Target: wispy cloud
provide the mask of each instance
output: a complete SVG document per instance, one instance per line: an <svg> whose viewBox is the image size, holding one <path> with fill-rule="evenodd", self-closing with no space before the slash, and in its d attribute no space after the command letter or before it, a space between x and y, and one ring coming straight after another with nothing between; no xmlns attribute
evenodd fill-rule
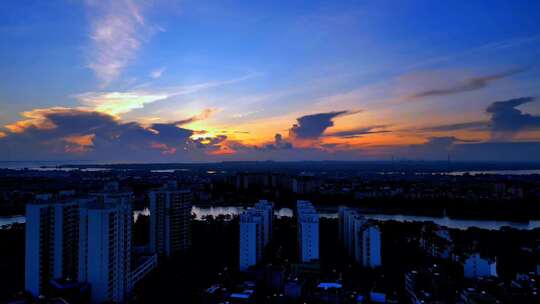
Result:
<svg viewBox="0 0 540 304"><path fill-rule="evenodd" d="M76 95L74 96L85 106L93 110L113 115L118 115L127 113L135 109L143 108L147 104L153 103L157 101L164 100L176 96L192 94L200 91L238 82L251 78L254 75L249 75L233 79L220 81L213 81L195 84L156 89L138 90L119 92L88 92Z"/></svg>
<svg viewBox="0 0 540 304"><path fill-rule="evenodd" d="M428 97L432 97L449 95L482 89L482 88L486 87L495 81L515 74L521 72L525 70L523 67L514 69L499 73L483 76L467 78L457 84L439 88L430 89L418 92L410 95L406 97L407 100L411 100L420 99Z"/></svg>
<svg viewBox="0 0 540 304"><path fill-rule="evenodd" d="M91 25L91 29L89 37L92 44L88 60L88 67L93 70L97 77L101 82L103 86L107 85L118 77L126 66L136 57L136 53L144 42L158 28L148 24L143 15L143 1L121 0L109 1L91 0L87 0L86 4Z"/></svg>
<svg viewBox="0 0 540 304"><path fill-rule="evenodd" d="M165 68L159 68L151 71L149 75L152 79L157 79L161 77L165 70Z"/></svg>
<svg viewBox="0 0 540 304"><path fill-rule="evenodd" d="M198 121L207 119L214 114L219 111L218 109L208 108L203 110L200 114L178 121L177 120L174 124L179 126L189 124Z"/></svg>
<svg viewBox="0 0 540 304"><path fill-rule="evenodd" d="M471 121L473 122L468 122L449 124L439 125L435 125L419 129L421 130L419 131L436 132L456 131L459 130L473 130L484 131L489 129L489 121Z"/></svg>
<svg viewBox="0 0 540 304"><path fill-rule="evenodd" d="M392 131L385 129L389 126L385 125L372 125L374 126L370 126L353 129L349 130L332 132L327 134L326 135L326 136L333 137L352 138L356 138L371 134L372 134L388 133Z"/></svg>

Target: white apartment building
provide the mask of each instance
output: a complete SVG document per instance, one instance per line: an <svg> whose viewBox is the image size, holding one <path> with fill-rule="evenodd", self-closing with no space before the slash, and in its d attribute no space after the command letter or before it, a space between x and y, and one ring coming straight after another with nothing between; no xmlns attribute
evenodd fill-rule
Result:
<svg viewBox="0 0 540 304"><path fill-rule="evenodd" d="M380 230L378 226L373 224L365 224L360 228L358 236L356 237L355 252L355 260L365 267L368 268L374 268L382 266L381 255L381 234Z"/></svg>
<svg viewBox="0 0 540 304"><path fill-rule="evenodd" d="M97 202L91 203L85 208L81 210L80 229L81 235L79 244L81 257L80 256L81 270L78 281L90 283L91 287L91 302L123 302L129 295L132 289L131 274L131 252L132 242L131 235L133 218L132 211L132 193L110 188L103 192L96 194Z"/></svg>
<svg viewBox="0 0 540 304"><path fill-rule="evenodd" d="M244 271L256 264L262 259L264 250L270 241L272 234L273 204L266 201L261 201L256 204L254 208L250 208L240 215L240 233L239 270Z"/></svg>
<svg viewBox="0 0 540 304"><path fill-rule="evenodd" d="M319 259L319 216L312 204L307 201L297 201L297 235L299 256L300 262L309 262Z"/></svg>

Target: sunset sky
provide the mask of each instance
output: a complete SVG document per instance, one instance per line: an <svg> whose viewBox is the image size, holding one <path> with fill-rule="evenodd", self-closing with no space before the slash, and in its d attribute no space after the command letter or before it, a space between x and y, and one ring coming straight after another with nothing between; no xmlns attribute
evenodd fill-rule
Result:
<svg viewBox="0 0 540 304"><path fill-rule="evenodd" d="M0 1L0 161L27 160L94 160L100 162L190 162L236 160L383 160L389 159L438 160L443 159L505 161L540 161L540 1L201 1L73 0L23 1Z"/></svg>

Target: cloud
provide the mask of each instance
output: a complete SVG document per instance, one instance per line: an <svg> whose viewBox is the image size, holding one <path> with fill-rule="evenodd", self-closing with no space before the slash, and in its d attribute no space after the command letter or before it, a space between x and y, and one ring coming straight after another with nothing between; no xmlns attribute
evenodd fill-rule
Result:
<svg viewBox="0 0 540 304"><path fill-rule="evenodd" d="M361 137L365 135L373 134L388 133L392 131L388 130L380 130L378 129L383 129L387 127L387 125L373 125L375 126L371 126L359 128L348 130L328 133L326 136L333 137L354 138Z"/></svg>
<svg viewBox="0 0 540 304"><path fill-rule="evenodd" d="M257 149L270 150L271 150L292 149L293 147L292 143L289 142L284 139L283 138L281 134L277 133L274 138L274 142L272 143L266 144L261 147L257 147Z"/></svg>
<svg viewBox="0 0 540 304"><path fill-rule="evenodd" d="M192 123L198 121L207 119L212 115L218 111L218 109L209 108L205 108L200 114L190 117L186 119L180 120L174 123L176 125L184 125Z"/></svg>
<svg viewBox="0 0 540 304"><path fill-rule="evenodd" d="M450 95L481 89L486 87L495 81L515 74L526 70L523 67L514 69L499 73L484 76L468 78L459 83L455 85L442 88L432 89L427 90L418 92L408 96L406 99L408 100L421 99L427 97L432 97Z"/></svg>
<svg viewBox="0 0 540 304"><path fill-rule="evenodd" d="M145 105L177 96L193 94L205 90L231 84L251 78L254 75L248 75L241 77L227 80L217 81L212 81L200 83L149 90L135 90L120 92L87 92L73 96L77 99L85 106L92 110L102 112L113 115L125 114L135 109L143 108Z"/></svg>
<svg viewBox="0 0 540 304"><path fill-rule="evenodd" d="M113 115L123 114L135 109L143 108L145 104L152 103L161 100L167 99L169 95L162 93L157 93L155 94L143 92L107 92L103 93L97 92L90 92L77 95L76 98L80 100L84 105L89 107L94 110Z"/></svg>
<svg viewBox="0 0 540 304"><path fill-rule="evenodd" d="M93 142L95 138L95 134L87 134L85 135L72 135L64 137L63 139L66 143L65 148L64 146L64 151L68 153L83 153L88 151L93 148Z"/></svg>
<svg viewBox="0 0 540 304"><path fill-rule="evenodd" d="M468 130L481 131L490 131L494 140L511 139L517 133L521 131L534 130L540 130L540 116L537 116L525 113L515 107L537 101L536 97L522 97L503 101L495 101L486 108L486 113L490 115L489 121L476 121L452 124L437 125L419 129L421 131L433 132L446 131Z"/></svg>
<svg viewBox="0 0 540 304"><path fill-rule="evenodd" d="M491 114L491 128L493 137L501 139L502 138L512 137L516 132L527 130L540 130L540 116L536 116L524 113L520 110L515 107L517 107L524 104L537 101L537 99L533 97L522 97L508 100L493 102L486 110L487 114Z"/></svg>
<svg viewBox="0 0 540 304"><path fill-rule="evenodd" d="M146 127L134 122L122 122L115 117L105 113L81 109L57 108L38 109L24 113L25 118L7 128L6 135L0 139L0 158L5 160L20 159L24 160L39 159L43 160L52 159L86 158L104 161L160 161L165 156L187 161L201 159L206 154L218 149L220 144L227 138L222 136L193 139L194 131L179 127L173 123L155 123Z"/></svg>
<svg viewBox="0 0 540 304"><path fill-rule="evenodd" d="M158 68L160 69L155 69L150 72L149 76L153 79L157 79L161 77L165 70L165 68Z"/></svg>
<svg viewBox="0 0 540 304"><path fill-rule="evenodd" d="M318 139L324 132L328 128L334 126L333 120L334 118L345 115L352 114L352 112L348 111L337 111L335 112L321 113L303 116L297 119L297 124L294 124L289 130L289 137L295 139Z"/></svg>
<svg viewBox="0 0 540 304"><path fill-rule="evenodd" d="M420 129L420 131L435 132L453 131L460 130L475 130L482 131L489 130L490 123L487 121L474 121L470 122L440 125L431 126Z"/></svg>
<svg viewBox="0 0 540 304"><path fill-rule="evenodd" d="M126 66L133 61L141 45L156 31L156 27L149 25L143 15L143 1L121 0L109 1L91 0L87 0L86 4L91 25L91 29L89 37L92 43L88 61L88 67L93 70L97 77L101 82L103 86L107 85L118 77Z"/></svg>

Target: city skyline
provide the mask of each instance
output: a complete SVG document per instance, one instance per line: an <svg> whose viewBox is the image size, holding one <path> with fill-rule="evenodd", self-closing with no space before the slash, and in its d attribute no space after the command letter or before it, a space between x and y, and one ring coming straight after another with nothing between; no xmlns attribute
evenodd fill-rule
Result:
<svg viewBox="0 0 540 304"><path fill-rule="evenodd" d="M0 13L0 160L92 160L98 162L195 162L241 160L377 160L381 159L517 161L540 161L540 73L537 65L540 54L540 4L523 1L462 2L438 3L427 1L392 2L388 1L291 2L283 3L230 1L219 3L192 1L59 1L2 2Z"/></svg>

